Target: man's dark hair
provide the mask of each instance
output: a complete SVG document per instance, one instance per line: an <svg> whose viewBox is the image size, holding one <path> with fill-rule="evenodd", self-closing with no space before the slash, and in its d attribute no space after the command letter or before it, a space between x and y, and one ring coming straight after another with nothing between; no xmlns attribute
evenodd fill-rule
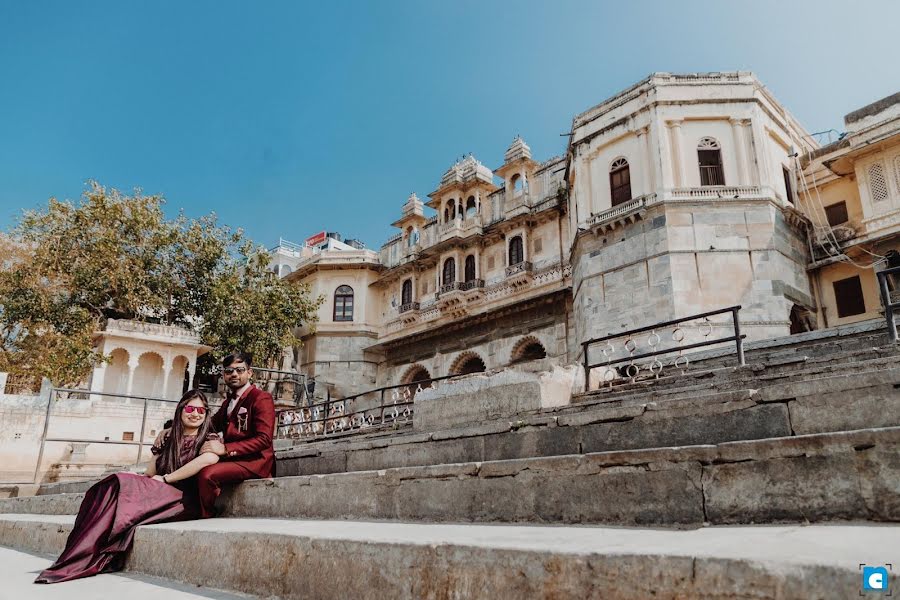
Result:
<svg viewBox="0 0 900 600"><path fill-rule="evenodd" d="M237 362L244 362L248 368L252 367L252 355L246 352L236 351L229 355L224 358L222 364L223 367L229 367L232 363Z"/></svg>

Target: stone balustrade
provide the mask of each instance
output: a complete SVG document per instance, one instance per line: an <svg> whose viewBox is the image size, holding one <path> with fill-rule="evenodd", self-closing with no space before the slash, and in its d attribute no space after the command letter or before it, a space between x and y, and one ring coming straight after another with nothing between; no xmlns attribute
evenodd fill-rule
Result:
<svg viewBox="0 0 900 600"><path fill-rule="evenodd" d="M108 333L122 332L125 333L137 333L170 338L192 344L200 344L200 336L187 329L179 326L143 322L132 320L124 320L110 319L107 323L104 331Z"/></svg>

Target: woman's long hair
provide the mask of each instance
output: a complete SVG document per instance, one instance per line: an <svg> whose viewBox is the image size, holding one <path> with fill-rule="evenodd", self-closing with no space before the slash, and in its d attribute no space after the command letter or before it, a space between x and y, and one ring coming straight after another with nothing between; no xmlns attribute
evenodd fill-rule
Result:
<svg viewBox="0 0 900 600"><path fill-rule="evenodd" d="M196 389L191 389L186 392L176 406L172 428L163 444L162 451L157 459L157 473L162 474L170 474L197 456L212 427L212 419L207 398L202 392ZM206 409L205 417L203 422L198 429L193 450L190 456L183 461L181 459L181 450L184 439L184 427L181 416L185 406L194 399L200 399Z"/></svg>

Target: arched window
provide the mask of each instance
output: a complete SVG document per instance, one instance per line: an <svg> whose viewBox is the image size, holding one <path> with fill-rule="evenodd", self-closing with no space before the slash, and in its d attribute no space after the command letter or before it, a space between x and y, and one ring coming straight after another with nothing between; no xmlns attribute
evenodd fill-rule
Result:
<svg viewBox="0 0 900 600"><path fill-rule="evenodd" d="M510 180L510 184L513 194L519 194L523 189L523 183L522 178L520 174L514 174Z"/></svg>
<svg viewBox="0 0 900 600"><path fill-rule="evenodd" d="M443 267L442 280L442 285L449 285L455 283L456 279L456 271L455 262L454 258L448 258L444 263Z"/></svg>
<svg viewBox="0 0 900 600"><path fill-rule="evenodd" d="M412 303L412 283L411 279L403 280L401 295L401 304L406 305Z"/></svg>
<svg viewBox="0 0 900 600"><path fill-rule="evenodd" d="M445 221L448 222L456 219L456 201L452 199L447 202L445 210Z"/></svg>
<svg viewBox="0 0 900 600"><path fill-rule="evenodd" d="M476 354L472 353L466 353L465 355L458 358L456 362L457 363L451 373L453 375L466 375L468 374L484 372L486 368L484 361Z"/></svg>
<svg viewBox="0 0 900 600"><path fill-rule="evenodd" d="M475 216L477 212L477 204L474 196L470 196L466 202L465 216L466 220Z"/></svg>
<svg viewBox="0 0 900 600"><path fill-rule="evenodd" d="M514 236L509 243L509 265L512 266L524 262L524 254L522 236Z"/></svg>
<svg viewBox="0 0 900 600"><path fill-rule="evenodd" d="M354 291L350 286L342 285L335 290L334 302L333 320L337 322L342 321L353 321L353 313Z"/></svg>
<svg viewBox="0 0 900 600"><path fill-rule="evenodd" d="M613 207L631 200L632 196L630 181L630 168L626 158L619 158L614 161L610 168L610 174L611 204Z"/></svg>
<svg viewBox="0 0 900 600"><path fill-rule="evenodd" d="M468 255L465 260L465 282L474 281L476 278L476 264L474 255Z"/></svg>
<svg viewBox="0 0 900 600"><path fill-rule="evenodd" d="M725 185L723 166L720 145L714 138L708 137L704 137L700 141L697 147L701 186L710 186Z"/></svg>
<svg viewBox="0 0 900 600"><path fill-rule="evenodd" d="M280 275L281 277L285 277L293 272L290 266L286 265L282 265L280 269Z"/></svg>

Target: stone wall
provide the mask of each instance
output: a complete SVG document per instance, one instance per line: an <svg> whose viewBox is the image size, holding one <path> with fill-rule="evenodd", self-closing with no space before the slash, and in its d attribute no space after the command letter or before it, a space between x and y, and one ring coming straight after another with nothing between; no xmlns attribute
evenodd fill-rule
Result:
<svg viewBox="0 0 900 600"><path fill-rule="evenodd" d="M530 306L457 327L441 329L407 342L398 342L385 350L386 360L378 369L378 386L401 384L405 375L416 366L423 366L433 378L452 374L451 369L464 353L479 356L488 370L504 367L512 362L514 349L526 338L535 338L544 348L548 357L540 362L543 367L570 362L567 355L568 334L566 309L568 290L546 297Z"/></svg>
<svg viewBox="0 0 900 600"><path fill-rule="evenodd" d="M143 401L107 398L95 394L85 399L54 399L47 434L48 438L122 441L128 432L136 442L140 437ZM0 471L0 481L27 482L32 480L39 452L50 390L46 386L41 395L26 396L0 394ZM134 464L137 454L137 445L63 442L46 442L41 470L43 482L97 476L110 468ZM142 461L146 462L150 458L149 447L165 421L173 416L174 404L152 401L148 408Z"/></svg>
<svg viewBox="0 0 900 600"><path fill-rule="evenodd" d="M574 322L578 341L730 306L741 305L741 328L749 340L771 338L789 334L789 316L792 305L814 306L804 268L806 261L805 245L800 234L789 226L781 210L768 199L695 203L660 203L647 210L642 219L599 235L585 233L578 239L573 257ZM724 323L728 316L716 318Z"/></svg>

